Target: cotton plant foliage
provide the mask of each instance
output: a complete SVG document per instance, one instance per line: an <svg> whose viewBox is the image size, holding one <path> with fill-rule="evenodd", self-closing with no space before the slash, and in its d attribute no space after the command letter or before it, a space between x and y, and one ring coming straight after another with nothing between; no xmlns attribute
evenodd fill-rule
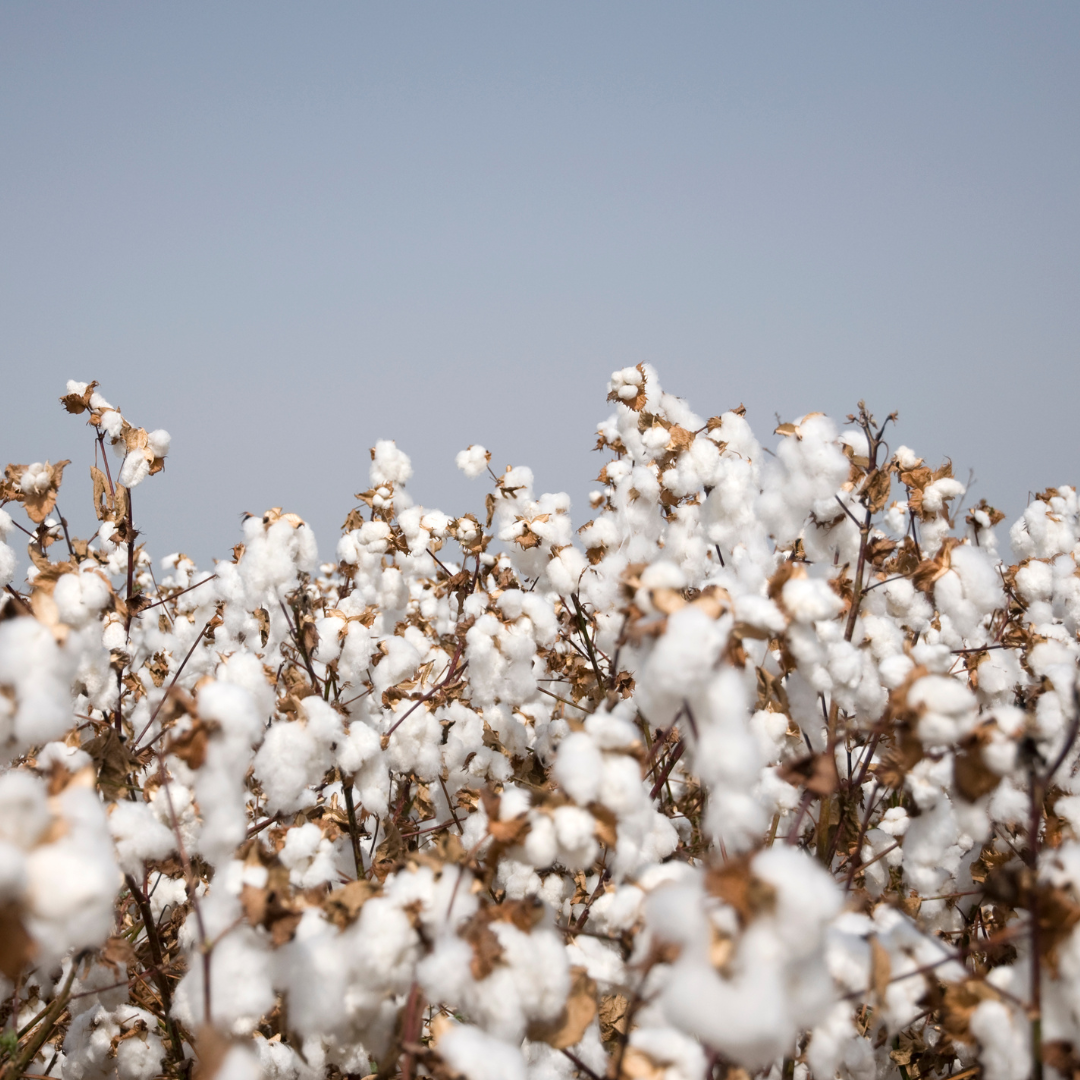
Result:
<svg viewBox="0 0 1080 1080"><path fill-rule="evenodd" d="M816 413L780 425L764 448L741 408L703 419L642 364L612 375L591 520L574 528L566 494L536 494L528 467L493 471L491 453L473 444L456 463L478 486L475 511L455 516L413 503L409 457L391 441L380 441L330 561L321 561L309 525L279 507L246 519L233 555L202 571L183 553L153 560L139 538L136 488L165 467L170 435L134 426L90 384L69 382L62 407L89 424L87 461L8 465L0 492L0 1077L142 1080L158 1077L534 1080L780 1080L1080 1076L1080 797L1077 693L1080 515L1074 488L1045 489L1001 540L1001 515L984 501L970 508L949 464L930 466L862 407L841 426ZM15 582L22 542L31 560L25 582Z"/></svg>

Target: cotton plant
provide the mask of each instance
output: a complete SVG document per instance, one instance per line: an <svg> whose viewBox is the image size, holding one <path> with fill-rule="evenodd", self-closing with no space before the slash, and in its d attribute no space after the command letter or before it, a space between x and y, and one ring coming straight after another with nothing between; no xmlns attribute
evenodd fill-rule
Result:
<svg viewBox="0 0 1080 1080"><path fill-rule="evenodd" d="M509 1080L831 1080L1072 1077L1080 1073L1080 807L1078 707L1080 504L1069 486L1043 490L1000 540L1001 514L984 501L971 507L949 464L929 465L862 406L842 424L815 412L756 434L743 406L699 416L644 364L613 373L596 447L606 454L583 523L564 494L539 492L527 466L495 467L485 446L469 445L455 463L478 487L476 505L455 515L415 503L406 451L382 439L326 563L307 523L280 507L246 519L231 556L204 570L180 552L154 560L140 541L132 489L163 471L170 435L134 425L90 383L69 382L61 405L90 426L90 487L72 496L72 462L9 464L0 486L0 1069L3 1079L150 1080L157 1076ZM20 531L30 560L18 583Z"/></svg>

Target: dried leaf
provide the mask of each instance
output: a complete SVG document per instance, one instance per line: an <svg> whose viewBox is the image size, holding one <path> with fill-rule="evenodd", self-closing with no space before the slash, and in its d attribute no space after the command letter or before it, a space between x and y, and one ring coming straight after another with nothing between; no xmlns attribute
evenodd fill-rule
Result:
<svg viewBox="0 0 1080 1080"><path fill-rule="evenodd" d="M191 769L198 770L205 762L210 735L221 726L216 722L203 720L196 716L190 728L181 734L170 739L165 749L166 754L172 754L184 761Z"/></svg>
<svg viewBox="0 0 1080 1080"><path fill-rule="evenodd" d="M110 801L114 801L127 795L129 788L129 776L136 763L114 728L108 727L104 732L88 742L83 748L92 757L97 768L98 786L104 796Z"/></svg>
<svg viewBox="0 0 1080 1080"><path fill-rule="evenodd" d="M594 832L597 839L608 848L614 850L617 845L617 820L615 815L608 807L595 802L589 805L589 809L595 819L595 827Z"/></svg>
<svg viewBox="0 0 1080 1080"><path fill-rule="evenodd" d="M723 866L710 868L706 874L705 885L709 893L723 900L734 908L742 925L746 925L759 914L771 912L775 908L776 892L774 887L753 874L750 866L751 854L746 854L729 860Z"/></svg>
<svg viewBox="0 0 1080 1080"><path fill-rule="evenodd" d="M602 996L599 1003L599 1015L601 1038L603 1042L609 1043L626 1034L627 1028L628 998L621 994L610 994Z"/></svg>
<svg viewBox="0 0 1080 1080"><path fill-rule="evenodd" d="M884 1008L887 990L891 979L891 957L876 935L872 935L869 940L871 957L871 986L880 1006Z"/></svg>
<svg viewBox="0 0 1080 1080"><path fill-rule="evenodd" d="M862 492L868 508L873 513L878 513L886 507L891 490L891 471L887 467L874 470L867 478Z"/></svg>
<svg viewBox="0 0 1080 1080"><path fill-rule="evenodd" d="M806 790L820 797L825 798L833 794L839 786L839 779L834 757L828 752L818 754L808 755L795 761L784 764L777 772L778 777L795 786L804 786Z"/></svg>
<svg viewBox="0 0 1080 1080"><path fill-rule="evenodd" d="M33 958L37 950L36 944L23 925L20 908L16 903L9 901L0 905L0 972L11 981L16 980L22 970Z"/></svg>
<svg viewBox="0 0 1080 1080"><path fill-rule="evenodd" d="M69 414L77 414L90 409L90 400L97 386L99 385L97 381L91 381L82 394L72 393L61 396L59 400Z"/></svg>
<svg viewBox="0 0 1080 1080"><path fill-rule="evenodd" d="M543 1041L557 1050L568 1049L579 1042L597 1014L596 985L583 967L572 967L571 972L571 988L562 1012L556 1020L548 1023L534 1022L528 1028L527 1037L535 1041Z"/></svg>
<svg viewBox="0 0 1080 1080"><path fill-rule="evenodd" d="M133 971L137 964L137 958L134 948L127 938L115 936L110 936L100 953L101 959L116 969L123 963L128 971Z"/></svg>
<svg viewBox="0 0 1080 1080"><path fill-rule="evenodd" d="M378 893L377 887L371 882L364 880L357 880L330 892L323 899L322 906L329 919L341 928L354 922L367 900Z"/></svg>

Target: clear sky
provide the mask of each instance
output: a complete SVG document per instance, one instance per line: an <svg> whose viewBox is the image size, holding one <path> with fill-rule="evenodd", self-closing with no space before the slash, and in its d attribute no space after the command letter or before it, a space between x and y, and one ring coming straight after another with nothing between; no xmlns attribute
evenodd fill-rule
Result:
<svg viewBox="0 0 1080 1080"><path fill-rule="evenodd" d="M862 396L878 414L900 410L900 439L934 462L951 455L961 480L974 468L974 491L1015 516L1033 489L1080 481L1076 412L1080 387L1080 5L1073 3L393 3L6 3L0 6L0 463L73 457L60 502L77 533L90 533L89 432L56 404L66 378L91 379L138 425L169 428L175 440L165 473L135 490L136 518L156 556L182 548L206 563L239 540L239 514L280 504L313 522L326 558L365 478L374 439L392 437L414 458L416 498L451 512L481 509L484 487L457 474L452 456L471 441L487 445L497 466L531 464L541 490L570 491L579 523L599 460L590 453L611 369L649 360L665 384L706 416L744 402L759 436L810 409L843 417Z"/></svg>

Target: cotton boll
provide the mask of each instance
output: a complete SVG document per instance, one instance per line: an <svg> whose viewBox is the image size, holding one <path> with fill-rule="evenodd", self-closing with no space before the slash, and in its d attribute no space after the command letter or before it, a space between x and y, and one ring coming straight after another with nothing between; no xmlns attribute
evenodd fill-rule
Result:
<svg viewBox="0 0 1080 1080"><path fill-rule="evenodd" d="M397 448L394 440L378 440L372 451L372 461L369 478L372 487L376 488L385 484L402 485L414 474L410 459L405 453Z"/></svg>
<svg viewBox="0 0 1080 1080"><path fill-rule="evenodd" d="M596 857L598 847L595 837L596 824L592 815L586 810L572 806L562 806L555 809L552 814L560 852L560 861L570 869L580 869L590 866Z"/></svg>
<svg viewBox="0 0 1080 1080"><path fill-rule="evenodd" d="M595 800L599 787L603 763L600 751L592 739L585 733L573 733L560 744L557 758L553 770L553 775L559 784L576 803L583 806Z"/></svg>
<svg viewBox="0 0 1080 1080"><path fill-rule="evenodd" d="M456 455L455 461L456 467L464 473L468 478L473 479L485 471L492 455L482 446L478 444L473 444Z"/></svg>
<svg viewBox="0 0 1080 1080"><path fill-rule="evenodd" d="M454 1072L459 1073L469 1080L525 1080L526 1073L524 1061L518 1047L488 1034L474 1025L454 1025L440 1037L437 1046L438 1054Z"/></svg>
<svg viewBox="0 0 1080 1080"><path fill-rule="evenodd" d="M72 784L56 798L56 805L67 826L65 833L55 842L38 846L27 855L27 926L39 947L42 962L55 961L69 949L96 946L108 936L112 925L112 904L121 880L115 861L104 808L94 791Z"/></svg>
<svg viewBox="0 0 1080 1080"><path fill-rule="evenodd" d="M829 588L828 583L819 579L793 577L784 584L781 594L785 608L797 622L808 624L833 618L843 609L843 602L838 595Z"/></svg>
<svg viewBox="0 0 1080 1080"><path fill-rule="evenodd" d="M138 879L142 877L145 860L164 859L176 848L175 835L157 819L146 802L118 801L110 807L109 828L116 845L116 854L122 871Z"/></svg>
<svg viewBox="0 0 1080 1080"><path fill-rule="evenodd" d="M65 1051L64 1076L79 1080L114 1075L120 1080L148 1080L159 1075L165 1047L156 1033L157 1023L153 1015L132 1005L124 1004L112 1011L99 1004L94 1008L85 1010L73 1019L64 1042Z"/></svg>
<svg viewBox="0 0 1080 1080"><path fill-rule="evenodd" d="M156 429L148 433L147 440L147 447L153 454L157 458L164 458L168 455L171 445L171 437L168 431L161 429Z"/></svg>
<svg viewBox="0 0 1080 1080"><path fill-rule="evenodd" d="M48 628L33 618L16 618L0 622L0 685L14 690L14 696L0 695L0 760L6 760L33 745L39 745L63 734L72 722L69 685L75 658L70 651L62 652Z"/></svg>
<svg viewBox="0 0 1080 1080"><path fill-rule="evenodd" d="M782 633L786 627L787 621L783 614L774 602L766 597L756 596L740 596L735 601L735 614L736 620L752 627L767 631L773 634Z"/></svg>
<svg viewBox="0 0 1080 1080"><path fill-rule="evenodd" d="M381 751L379 736L377 732L362 721L357 720L350 724L347 735L340 743L336 752L338 765L346 775L356 774L364 765L376 758Z"/></svg>
<svg viewBox="0 0 1080 1080"><path fill-rule="evenodd" d="M259 1061L255 1054L243 1044L230 1046L214 1074L215 1080L264 1080L264 1075L261 1070Z"/></svg>
<svg viewBox="0 0 1080 1080"><path fill-rule="evenodd" d="M997 704L1007 704L1011 701L1017 686L1026 683L1026 677L1021 667L1019 657L1015 651L999 649L985 654L980 660L977 668L978 676L978 692L980 699Z"/></svg>
<svg viewBox="0 0 1080 1080"><path fill-rule="evenodd" d="M692 698L711 677L715 661L726 641L731 624L730 616L714 620L698 607L689 604L669 617L666 632L655 645L640 674L639 690L646 715L657 725L670 723L687 698Z"/></svg>
<svg viewBox="0 0 1080 1080"><path fill-rule="evenodd" d="M139 484L149 475L151 462L144 451L140 449L136 449L127 453L117 479L118 484L130 489Z"/></svg>
<svg viewBox="0 0 1080 1080"><path fill-rule="evenodd" d="M24 850L30 850L47 830L52 819L46 800L45 785L28 771L14 770L0 776L0 839Z"/></svg>
<svg viewBox="0 0 1080 1080"><path fill-rule="evenodd" d="M334 748L345 740L340 717L327 703L317 697L304 698L304 721L278 722L271 726L255 758L255 773L263 784L269 811L291 812L314 803L314 796L310 789L332 765Z"/></svg>
<svg viewBox="0 0 1080 1080"><path fill-rule="evenodd" d="M1018 591L1028 603L1039 600L1045 601L1050 599L1053 591L1053 571L1051 566L1047 563L1039 561L1031 561L1020 568L1016 574L1016 586Z"/></svg>
<svg viewBox="0 0 1080 1080"><path fill-rule="evenodd" d="M318 826L308 823L289 830L286 835L285 844L278 856L280 860L290 871L290 881L297 889L310 889L337 878L336 855L334 844L324 836Z"/></svg>
<svg viewBox="0 0 1080 1080"><path fill-rule="evenodd" d="M389 739L387 750L389 766L396 771L413 772L422 780L433 781L438 777L441 766L439 748L441 731L437 718L425 704L416 708L406 699L399 703L393 714L395 723L400 719L400 723Z"/></svg>
<svg viewBox="0 0 1080 1080"><path fill-rule="evenodd" d="M695 1041L670 1028L641 1026L631 1032L628 1045L645 1054L650 1062L663 1069L664 1080L699 1080L708 1070L705 1052Z"/></svg>
<svg viewBox="0 0 1080 1080"><path fill-rule="evenodd" d="M271 812L292 812L315 803L314 796L307 788L317 775L321 775L329 764L329 759L323 764L324 754L316 741L299 722L279 721L270 727L255 758L255 775L259 778L267 799L267 809Z"/></svg>
<svg viewBox="0 0 1080 1080"><path fill-rule="evenodd" d="M111 591L107 582L101 574L93 570L84 572L63 574L57 581L53 593L53 599L56 603L60 619L69 625L76 627L83 626L108 604L111 597Z"/></svg>
<svg viewBox="0 0 1080 1080"><path fill-rule="evenodd" d="M262 724L252 694L242 686L216 680L203 687L198 700L200 714L204 719L218 722L218 730L210 736L206 763L196 772L195 791L204 825L198 849L214 864L230 857L233 850L244 838L247 826L243 781L250 759L251 748L261 732Z"/></svg>
<svg viewBox="0 0 1080 1080"><path fill-rule="evenodd" d="M931 483L924 489L922 504L924 510L935 513L944 509L946 502L965 493L965 486L951 477L944 477Z"/></svg>
<svg viewBox="0 0 1080 1080"><path fill-rule="evenodd" d="M953 742L971 730L977 722L977 702L972 692L958 680L939 675L927 675L915 682L908 693L908 703L916 708L924 707L918 726L919 739L927 746L946 745Z"/></svg>
<svg viewBox="0 0 1080 1080"><path fill-rule="evenodd" d="M236 699L231 726L237 737L250 744L257 741L263 725L263 717L268 717L273 710L275 699L273 688L268 685L265 672L259 659L254 653L244 651L234 653L222 661L215 672L218 682L240 687L247 691L254 707L254 712L249 711L248 703ZM217 708L212 702L200 696L200 709Z"/></svg>
<svg viewBox="0 0 1080 1080"><path fill-rule="evenodd" d="M1029 1074L1031 1064L1030 1041L1026 1022L1017 1018L1005 1003L994 1000L984 1000L979 1003L970 1019L969 1030L980 1042L982 1049L980 1060L987 1080L1024 1080Z"/></svg>
<svg viewBox="0 0 1080 1080"><path fill-rule="evenodd" d="M267 949L251 927L243 925L219 934L211 955L210 972L210 1000L213 1022L233 1035L242 1036L251 1034L262 1016L273 1008L275 998L270 976L270 957ZM189 969L177 987L174 997L175 1016L189 1028L197 1028L204 1016L204 964L189 961ZM203 914L206 919L208 904L204 901Z"/></svg>

